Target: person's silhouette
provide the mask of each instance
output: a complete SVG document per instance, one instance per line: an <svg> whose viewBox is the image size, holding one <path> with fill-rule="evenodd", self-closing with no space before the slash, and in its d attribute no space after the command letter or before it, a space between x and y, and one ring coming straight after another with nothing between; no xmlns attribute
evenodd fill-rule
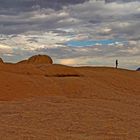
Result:
<svg viewBox="0 0 140 140"><path fill-rule="evenodd" d="M116 60L116 70L118 67L118 60Z"/></svg>

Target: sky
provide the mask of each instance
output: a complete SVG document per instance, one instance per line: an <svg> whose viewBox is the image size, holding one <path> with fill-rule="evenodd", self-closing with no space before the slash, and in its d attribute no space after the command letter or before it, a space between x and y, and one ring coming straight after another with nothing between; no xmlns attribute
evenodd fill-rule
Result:
<svg viewBox="0 0 140 140"><path fill-rule="evenodd" d="M114 66L116 58L119 60L119 64L120 68L135 69L140 66L140 0L0 0L0 56L4 61L11 62L17 62L21 60L37 54L46 54L52 57L55 63L57 63L75 66Z"/></svg>

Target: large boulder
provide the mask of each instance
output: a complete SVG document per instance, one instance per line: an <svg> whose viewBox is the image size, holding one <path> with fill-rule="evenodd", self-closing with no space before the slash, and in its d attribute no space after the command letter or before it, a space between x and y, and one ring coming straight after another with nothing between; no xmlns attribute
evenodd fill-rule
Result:
<svg viewBox="0 0 140 140"><path fill-rule="evenodd" d="M52 64L53 62L53 61L50 56L46 55L36 55L31 57L27 60L24 60L17 63L19 63L22 64L20 63L25 64Z"/></svg>
<svg viewBox="0 0 140 140"><path fill-rule="evenodd" d="M0 65L2 63L3 64L4 63L1 57L0 60Z"/></svg>

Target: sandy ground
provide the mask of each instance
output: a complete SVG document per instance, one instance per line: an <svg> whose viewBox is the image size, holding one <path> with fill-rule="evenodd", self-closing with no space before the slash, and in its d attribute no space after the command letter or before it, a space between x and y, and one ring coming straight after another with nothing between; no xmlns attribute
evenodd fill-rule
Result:
<svg viewBox="0 0 140 140"><path fill-rule="evenodd" d="M139 140L140 138L140 72L110 68L93 68L91 67L75 68L59 65L38 65L4 64L0 64L0 140Z"/></svg>

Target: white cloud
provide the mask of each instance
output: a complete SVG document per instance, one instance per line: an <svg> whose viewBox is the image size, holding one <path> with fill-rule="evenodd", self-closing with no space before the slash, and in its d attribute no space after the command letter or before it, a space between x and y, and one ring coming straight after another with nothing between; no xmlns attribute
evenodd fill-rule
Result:
<svg viewBox="0 0 140 140"><path fill-rule="evenodd" d="M77 64L77 60L73 59L61 59L63 60L59 60L60 65L61 64L68 65L73 65Z"/></svg>
<svg viewBox="0 0 140 140"><path fill-rule="evenodd" d="M13 53L13 49L9 46L4 44L0 44L0 54L9 54Z"/></svg>
<svg viewBox="0 0 140 140"><path fill-rule="evenodd" d="M3 35L0 39L0 53L4 55L7 54L6 59L13 60L17 60L36 53L46 53L54 57L56 61L60 60L60 63L73 65L78 64L87 64L91 65L94 64L101 65L106 62L103 61L105 57L111 58L107 60L106 65L110 64L114 59L115 57L119 57L124 64L128 62L122 60L125 58L132 58L128 61L134 62L133 66L138 64L140 53L140 49L139 36L140 32L139 28L140 22L140 2L134 1L126 3L120 2L116 2L105 4L103 0L99 1L91 0L84 3L73 5L65 5L65 7L61 6L60 10L53 8L41 8L41 6L34 7L30 10L25 12L26 11L11 13L5 10L6 14L0 14L0 30ZM66 46L65 42L72 40L100 40L107 39L122 39L122 41L114 43L107 45L96 44L95 46L83 48L71 48ZM131 67L132 63L129 63L128 67ZM15 54L13 58L12 54Z"/></svg>

